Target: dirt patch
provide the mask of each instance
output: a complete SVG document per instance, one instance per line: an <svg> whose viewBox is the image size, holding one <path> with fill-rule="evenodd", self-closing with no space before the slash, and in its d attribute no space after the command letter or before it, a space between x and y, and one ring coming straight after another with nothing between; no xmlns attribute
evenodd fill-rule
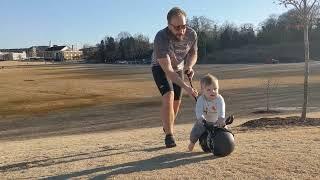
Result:
<svg viewBox="0 0 320 180"><path fill-rule="evenodd" d="M255 111L251 113L258 114L276 114L281 113L281 111L275 110L257 110L259 111Z"/></svg>
<svg viewBox="0 0 320 180"><path fill-rule="evenodd" d="M320 126L320 118L307 118L307 120L303 121L300 120L300 117L296 116L292 116L288 117L279 117L261 118L248 121L240 126L240 127L253 128L265 128L267 127L278 128L290 126Z"/></svg>

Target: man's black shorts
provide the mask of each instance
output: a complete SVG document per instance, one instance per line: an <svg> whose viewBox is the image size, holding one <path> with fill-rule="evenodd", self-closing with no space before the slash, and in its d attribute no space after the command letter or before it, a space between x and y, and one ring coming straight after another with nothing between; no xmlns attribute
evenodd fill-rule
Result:
<svg viewBox="0 0 320 180"><path fill-rule="evenodd" d="M153 65L152 70L153 77L160 92L162 96L166 93L170 91L174 91L174 100L180 100L182 96L182 91L181 87L177 85L167 78L164 71L162 70L161 66L154 66ZM182 71L178 71L177 73L183 80L183 73Z"/></svg>

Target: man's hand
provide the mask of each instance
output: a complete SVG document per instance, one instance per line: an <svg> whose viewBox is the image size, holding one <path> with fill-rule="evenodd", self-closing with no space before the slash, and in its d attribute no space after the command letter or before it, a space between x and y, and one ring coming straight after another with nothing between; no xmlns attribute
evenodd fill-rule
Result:
<svg viewBox="0 0 320 180"><path fill-rule="evenodd" d="M225 122L225 118L219 117L216 123L216 125L221 128L222 128L226 126Z"/></svg>
<svg viewBox="0 0 320 180"><path fill-rule="evenodd" d="M194 70L190 67L186 67L184 68L184 72L188 77L188 79L189 77L191 81L192 80L194 75Z"/></svg>
<svg viewBox="0 0 320 180"><path fill-rule="evenodd" d="M190 97L195 98L199 95L198 94L197 90L189 86L188 85L186 89L185 89Z"/></svg>

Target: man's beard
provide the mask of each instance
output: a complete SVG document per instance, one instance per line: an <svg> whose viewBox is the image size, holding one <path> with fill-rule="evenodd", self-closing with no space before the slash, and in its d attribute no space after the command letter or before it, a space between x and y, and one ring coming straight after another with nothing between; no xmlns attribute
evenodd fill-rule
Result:
<svg viewBox="0 0 320 180"><path fill-rule="evenodd" d="M185 35L183 34L176 34L175 36L177 40L182 41L183 40Z"/></svg>

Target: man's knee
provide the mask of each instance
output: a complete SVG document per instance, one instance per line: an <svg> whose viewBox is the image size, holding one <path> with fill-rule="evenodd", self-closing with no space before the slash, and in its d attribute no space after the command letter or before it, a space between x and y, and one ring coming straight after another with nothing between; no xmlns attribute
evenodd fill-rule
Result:
<svg viewBox="0 0 320 180"><path fill-rule="evenodd" d="M174 104L175 106L179 106L181 104L181 100L174 100Z"/></svg>
<svg viewBox="0 0 320 180"><path fill-rule="evenodd" d="M178 112L176 111L178 111L181 104L181 100L174 100L173 106L176 113Z"/></svg>
<svg viewBox="0 0 320 180"><path fill-rule="evenodd" d="M169 91L163 95L162 98L162 102L166 104L173 104L174 98L174 92L173 91Z"/></svg>

